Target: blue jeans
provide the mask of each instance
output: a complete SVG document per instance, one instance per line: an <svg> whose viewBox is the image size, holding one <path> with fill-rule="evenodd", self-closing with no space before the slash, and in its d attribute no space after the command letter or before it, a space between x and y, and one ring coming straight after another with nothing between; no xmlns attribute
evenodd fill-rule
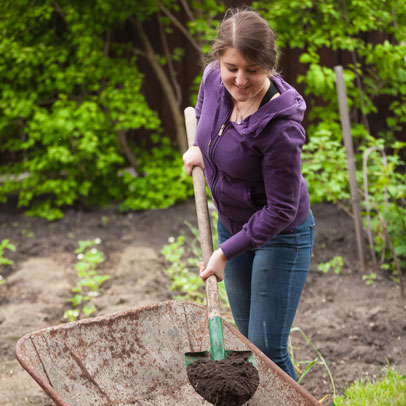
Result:
<svg viewBox="0 0 406 406"><path fill-rule="evenodd" d="M225 271L225 285L233 316L239 331L253 343L291 377L296 380L295 370L288 353L288 338L308 272L314 240L314 232L315 224L311 210L308 218L289 234L279 234L259 248L251 249L227 261ZM223 242L233 235L218 221L219 244Z"/></svg>

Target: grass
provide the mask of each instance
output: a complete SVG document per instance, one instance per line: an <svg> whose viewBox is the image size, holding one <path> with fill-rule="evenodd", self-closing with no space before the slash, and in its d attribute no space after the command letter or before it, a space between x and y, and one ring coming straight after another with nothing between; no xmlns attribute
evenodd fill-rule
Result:
<svg viewBox="0 0 406 406"><path fill-rule="evenodd" d="M406 406L406 377L398 372L393 367L385 368L385 375L380 379L375 382L365 381L358 381L347 388L344 396L337 397L332 405L337 406Z"/></svg>
<svg viewBox="0 0 406 406"><path fill-rule="evenodd" d="M314 366L319 364L323 366L326 370L328 374L330 381L333 393L333 400L336 396L336 392L334 380L331 372L326 361L320 352L309 338L300 327L292 327L291 330L291 335L289 339L289 350L291 359L297 373L299 373L298 382L300 384L305 376L307 375ZM293 332L299 332L306 342L307 345L316 353L316 357L312 360L296 361L294 355L294 347L292 343L292 336L291 338ZM321 403L329 397L327 394L320 402ZM304 365L305 367L304 371L300 367Z"/></svg>

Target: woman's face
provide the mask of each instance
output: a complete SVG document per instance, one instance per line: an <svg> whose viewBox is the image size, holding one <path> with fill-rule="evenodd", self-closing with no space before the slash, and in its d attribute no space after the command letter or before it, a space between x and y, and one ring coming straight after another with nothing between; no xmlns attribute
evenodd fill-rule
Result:
<svg viewBox="0 0 406 406"><path fill-rule="evenodd" d="M259 94L265 87L268 88L269 84L269 72L252 62L248 61L234 48L228 48L219 59L220 65L221 78L224 85L235 101L240 102L249 101Z"/></svg>

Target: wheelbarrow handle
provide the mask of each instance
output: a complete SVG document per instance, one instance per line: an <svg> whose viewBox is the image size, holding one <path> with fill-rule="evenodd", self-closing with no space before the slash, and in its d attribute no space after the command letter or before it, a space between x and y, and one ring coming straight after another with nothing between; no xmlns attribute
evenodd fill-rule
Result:
<svg viewBox="0 0 406 406"><path fill-rule="evenodd" d="M213 252L213 246L210 222L210 218L207 200L205 178L202 168L195 166L192 171L193 182L199 232L203 261L206 266ZM208 312L208 317L221 317L220 311L218 291L217 283L217 279L215 275L210 275L205 281ZM187 107L184 111L186 128L189 147L193 145L196 132L196 122L195 109L192 107Z"/></svg>

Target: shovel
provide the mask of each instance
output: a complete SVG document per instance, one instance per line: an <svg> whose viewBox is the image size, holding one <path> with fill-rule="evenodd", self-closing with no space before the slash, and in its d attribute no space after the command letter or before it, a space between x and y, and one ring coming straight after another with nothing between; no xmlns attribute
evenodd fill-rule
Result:
<svg viewBox="0 0 406 406"><path fill-rule="evenodd" d="M220 310L216 275L211 275L205 281L205 285L207 301L208 322L210 341L210 351L200 352L189 352L185 354L185 362L190 383L201 396L212 404L220 406L239 406L246 402L255 394L259 381L258 372L255 366L253 354L249 351L235 351L225 350L221 315ZM203 261L206 265L213 251L213 247L204 175L203 170L199 167L194 167L192 173L199 232ZM193 145L196 127L195 109L188 106L185 110L185 120L189 146Z"/></svg>

